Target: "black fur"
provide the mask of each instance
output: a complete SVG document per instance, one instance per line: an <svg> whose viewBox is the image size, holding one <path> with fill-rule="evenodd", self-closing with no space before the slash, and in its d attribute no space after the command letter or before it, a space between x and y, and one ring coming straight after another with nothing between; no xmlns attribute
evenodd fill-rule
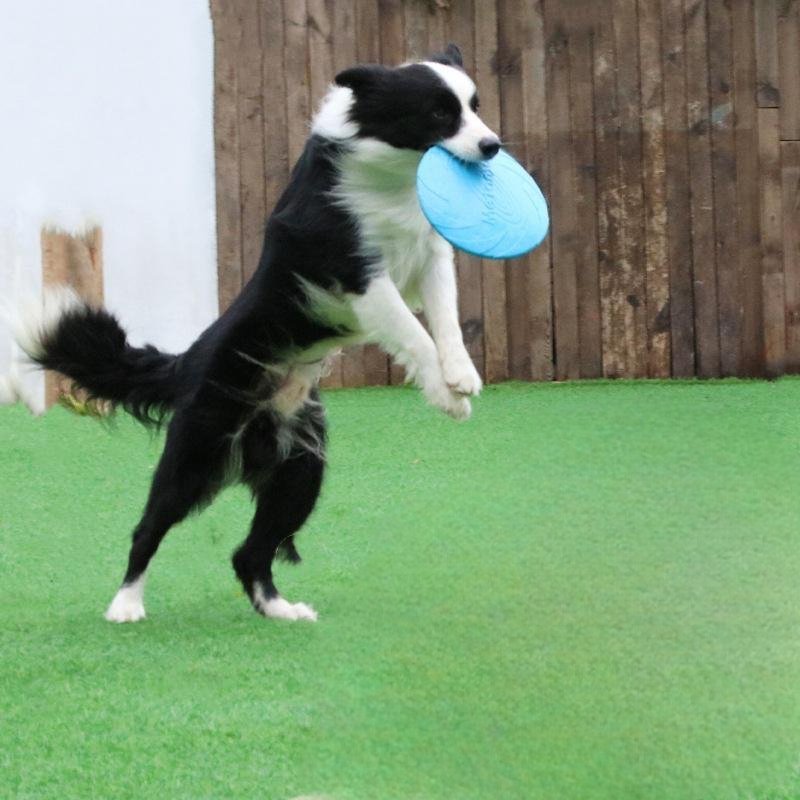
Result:
<svg viewBox="0 0 800 800"><path fill-rule="evenodd" d="M376 65L361 65L338 73L335 83L352 89L356 100L352 114L353 121L357 122L361 136L377 138L395 147L424 151L437 142L453 136L461 125L461 106L449 87L430 69L422 65L411 65L399 70Z"/></svg>

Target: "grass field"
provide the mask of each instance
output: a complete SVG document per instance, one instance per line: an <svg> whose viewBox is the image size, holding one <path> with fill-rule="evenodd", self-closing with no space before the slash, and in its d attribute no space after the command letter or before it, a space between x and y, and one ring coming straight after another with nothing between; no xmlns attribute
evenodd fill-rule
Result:
<svg viewBox="0 0 800 800"><path fill-rule="evenodd" d="M311 793L339 800L505 800L512 798L559 800L784 800L800 794L800 380L772 382L508 384L486 389L467 425L437 415L410 389L329 392L330 469L320 506L298 542L305 564L279 567L278 583L289 599L310 601L321 614L318 624L265 621L251 612L233 577L228 555L245 533L251 507L244 491L229 489L211 508L173 531L156 558L148 588L147 621L119 627L101 619L124 568L128 543L160 445L124 417L111 430L58 409L36 421L17 408L0 410L0 798L290 798Z"/></svg>

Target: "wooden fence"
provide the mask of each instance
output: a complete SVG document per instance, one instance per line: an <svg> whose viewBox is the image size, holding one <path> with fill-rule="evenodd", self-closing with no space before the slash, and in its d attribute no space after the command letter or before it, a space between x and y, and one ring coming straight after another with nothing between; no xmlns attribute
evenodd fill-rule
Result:
<svg viewBox="0 0 800 800"><path fill-rule="evenodd" d="M312 0L211 0L215 37L215 115L220 304L225 308L257 265L265 221L306 138L308 120L336 71L357 62L396 63L425 56L452 40L460 46L480 92L482 115L538 180L551 203L552 229L548 240L529 257L505 263L458 256L461 320L470 352L488 381L609 377L753 375L800 371L800 0ZM329 380L332 385L384 384L401 379L382 354L370 346L349 352Z"/></svg>

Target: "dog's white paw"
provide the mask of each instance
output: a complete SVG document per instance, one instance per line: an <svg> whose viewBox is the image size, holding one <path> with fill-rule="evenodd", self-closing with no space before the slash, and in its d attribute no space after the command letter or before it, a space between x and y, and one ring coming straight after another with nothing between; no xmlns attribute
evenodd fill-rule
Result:
<svg viewBox="0 0 800 800"><path fill-rule="evenodd" d="M256 591L254 604L259 612L267 617L277 619L318 621L318 614L312 607L302 602L291 603L279 595L269 598L265 598L260 591Z"/></svg>
<svg viewBox="0 0 800 800"><path fill-rule="evenodd" d="M139 621L145 618L145 611L141 594L137 587L129 586L123 586L116 594L105 613L105 619L111 622L122 623Z"/></svg>
<svg viewBox="0 0 800 800"><path fill-rule="evenodd" d="M463 394L455 392L440 378L426 382L423 388L424 394L429 402L455 419L460 420L467 420L471 414L471 405L468 399Z"/></svg>
<svg viewBox="0 0 800 800"><path fill-rule="evenodd" d="M460 350L443 353L441 359L443 376L446 383L451 390L462 395L475 396L479 394L482 388L482 380L466 351Z"/></svg>

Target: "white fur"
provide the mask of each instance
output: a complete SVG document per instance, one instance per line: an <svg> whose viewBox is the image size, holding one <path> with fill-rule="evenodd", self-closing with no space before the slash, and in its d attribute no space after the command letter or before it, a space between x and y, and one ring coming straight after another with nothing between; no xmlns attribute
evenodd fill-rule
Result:
<svg viewBox="0 0 800 800"><path fill-rule="evenodd" d="M343 140L355 137L358 132L358 126L348 118L354 100L351 88L332 85L324 97L312 123L312 133L333 140Z"/></svg>
<svg viewBox="0 0 800 800"><path fill-rule="evenodd" d="M12 405L18 402L24 403L30 412L35 415L40 415L45 411L42 401L26 388L19 375L17 362L13 361L8 375L0 376L0 405Z"/></svg>
<svg viewBox="0 0 800 800"><path fill-rule="evenodd" d="M54 331L62 317L70 312L86 305L73 289L66 285L44 288L41 299L29 299L16 309L4 309L3 314L19 347L33 360L43 356L42 342Z"/></svg>
<svg viewBox="0 0 800 800"><path fill-rule="evenodd" d="M426 66L433 70L448 86L460 101L462 106L462 125L459 131L452 137L442 142L442 146L458 157L470 161L479 161L484 157L478 145L481 140L486 138L499 139L496 135L470 107L469 103L476 90L474 82L460 69L434 62L424 62Z"/></svg>
<svg viewBox="0 0 800 800"><path fill-rule="evenodd" d="M254 603L259 611L266 617L278 619L318 621L318 613L310 606L302 602L291 603L279 595L274 597L268 598L264 595L262 587L256 583L254 587Z"/></svg>
<svg viewBox="0 0 800 800"><path fill-rule="evenodd" d="M428 333L403 300L396 286L387 274L373 278L363 295L352 295L351 302L360 324L371 340L376 341L400 364L404 366L410 379L414 380L422 390L429 402L459 420L467 419L471 413L470 403L464 396L450 389L443 375L436 346Z"/></svg>
<svg viewBox="0 0 800 800"><path fill-rule="evenodd" d="M135 581L120 588L105 613L105 620L118 623L129 622L136 622L145 618L145 610L143 602L144 588L146 576L142 575Z"/></svg>

